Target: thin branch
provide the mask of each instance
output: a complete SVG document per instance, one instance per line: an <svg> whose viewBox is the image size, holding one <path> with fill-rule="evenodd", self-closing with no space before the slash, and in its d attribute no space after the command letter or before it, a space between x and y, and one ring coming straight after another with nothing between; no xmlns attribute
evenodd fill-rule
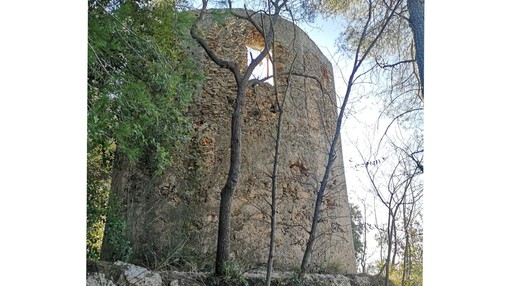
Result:
<svg viewBox="0 0 510 286"><path fill-rule="evenodd" d="M377 151L379 150L381 143L384 137L387 136L387 133L392 124L399 118L409 113L417 111L423 110L423 108L418 108L414 109L408 110L402 113L397 116L390 122L385 131L381 137L381 138L378 144Z"/></svg>
<svg viewBox="0 0 510 286"><path fill-rule="evenodd" d="M387 64L379 63L376 59L376 63L379 67L384 69L389 68L393 68L397 66L398 65L409 63L413 63L417 61L413 59L414 60L405 60L401 61L391 64Z"/></svg>
<svg viewBox="0 0 510 286"><path fill-rule="evenodd" d="M192 26L190 31L191 35L200 45L212 60L219 66L223 68L227 68L233 73L238 86L241 84L241 79L242 79L239 68L235 62L229 61L224 60L218 57L214 51L212 50L204 39L198 35L198 22L202 21L207 9L208 0L202 0L202 8L198 17Z"/></svg>

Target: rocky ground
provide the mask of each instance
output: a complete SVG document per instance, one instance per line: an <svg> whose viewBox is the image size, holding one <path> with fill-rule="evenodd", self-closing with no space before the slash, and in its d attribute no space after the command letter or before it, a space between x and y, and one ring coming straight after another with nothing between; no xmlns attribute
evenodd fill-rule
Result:
<svg viewBox="0 0 510 286"><path fill-rule="evenodd" d="M114 263L88 260L87 263L87 286L193 286L214 285L218 284L217 280L209 273L199 273L171 271L152 271L142 267L118 261ZM301 284L297 283L295 272L280 272L276 271L272 277L272 285L287 285L291 286L295 285L310 286L315 285L348 286L375 286L384 285L383 280L379 278L363 274L351 275L311 274L306 274ZM234 285L253 286L264 285L265 277L265 272L263 269L246 271L242 277L234 277L229 281L228 285Z"/></svg>

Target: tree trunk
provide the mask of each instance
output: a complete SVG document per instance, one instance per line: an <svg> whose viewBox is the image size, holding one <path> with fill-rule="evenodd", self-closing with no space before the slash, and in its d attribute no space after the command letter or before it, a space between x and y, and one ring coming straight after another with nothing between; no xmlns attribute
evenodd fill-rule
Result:
<svg viewBox="0 0 510 286"><path fill-rule="evenodd" d="M388 233L387 231L388 239L388 246L386 259L385 268L386 271L385 276L385 286L389 286L389 278L391 266L390 268L391 251L392 253L393 228L394 220L390 218L392 217L391 207L388 207L389 211L388 220Z"/></svg>
<svg viewBox="0 0 510 286"><path fill-rule="evenodd" d="M418 65L421 87L422 91L422 95L424 95L424 0L407 0L407 4L410 16L409 18L412 31L413 31L415 47L416 59Z"/></svg>
<svg viewBox="0 0 510 286"><path fill-rule="evenodd" d="M242 15L233 13L234 16L248 21L258 30L265 40L265 46L261 53L251 62L243 75L235 62L223 60L210 48L205 40L199 36L197 24L202 20L207 9L207 0L202 0L203 5L200 14L196 21L192 26L190 31L191 35L202 47L212 61L216 63L219 67L229 69L233 74L235 78L237 86L237 93L234 111L232 115L231 128L230 161L230 167L226 183L221 192L221 198L219 216L218 234L216 258L215 273L220 278L225 276L224 266L229 259L230 243L231 207L234 194L240 177L241 155L241 133L243 121L243 115L246 98L246 90L249 84L249 79L255 68L269 53L269 48L273 41L274 35L274 31L272 25L286 1L281 5L275 7L274 14L271 15L270 26L267 36L264 29L256 24L251 15ZM229 1L230 9L232 3Z"/></svg>
<svg viewBox="0 0 510 286"><path fill-rule="evenodd" d="M394 215L392 219L393 221L393 244L394 242L393 251L393 255L391 265L392 269L395 266L397 254L398 254L398 246L397 233L396 222L396 218Z"/></svg>
<svg viewBox="0 0 510 286"><path fill-rule="evenodd" d="M240 175L241 155L241 133L243 121L243 112L245 104L246 94L246 88L244 83L240 84L238 83L236 102L234 111L232 115L231 130L231 142L230 147L231 151L230 158L230 165L229 172L226 183L221 192L221 198L219 214L219 221L217 247L215 271L216 275L220 277L224 277L224 265L229 260L230 246L231 205Z"/></svg>
<svg viewBox="0 0 510 286"><path fill-rule="evenodd" d="M340 132L346 107L354 84L357 71L383 33L394 14L397 7L401 0L399 0L392 9L376 36L370 43L365 51L361 52L362 43L366 38L368 28L372 18L372 1L369 1L369 14L360 39L355 56L353 68L348 81L344 98L337 118L334 136L329 149L327 165L318 191L312 220L312 224L302 261L298 278L301 282L304 276L316 236L317 227L321 211L321 207L325 189L336 157L336 150L339 138L340 138Z"/></svg>
<svg viewBox="0 0 510 286"><path fill-rule="evenodd" d="M147 254L143 247L141 241L147 239L150 246L154 241L150 234L152 233L150 225L145 224L147 214L154 204L154 199L152 195L156 184L157 177L152 167L145 161L141 159L137 162L130 162L127 156L119 151L115 152L111 178L111 187L108 202L108 206L107 221L105 225L104 235L101 252L101 260L112 261L120 260L136 264L149 264L154 262L154 258ZM154 154L149 147L143 151L143 158L151 158ZM140 217L135 214L142 212L144 215Z"/></svg>
<svg viewBox="0 0 510 286"><path fill-rule="evenodd" d="M111 181L110 186L110 190L108 204L108 208L111 210L113 206L113 197L115 197L119 191L117 190L121 189L119 185L120 180L122 177L122 166L121 159L118 153L119 152L115 152L115 158L113 162ZM112 231L109 226L110 226L112 222L112 218L108 215L107 215L102 243L100 256L101 260L108 261L113 261L115 258L115 249L111 241Z"/></svg>
<svg viewBox="0 0 510 286"><path fill-rule="evenodd" d="M363 237L364 235L363 245L363 249L361 261L362 271L362 273L367 273L366 265L367 257L367 218L366 207L366 203L367 202L363 201L364 212L363 216L364 220L364 227L363 231L364 231Z"/></svg>
<svg viewBox="0 0 510 286"><path fill-rule="evenodd" d="M265 285L270 286L273 267L275 248L276 224L276 191L277 187L278 167L279 152L281 140L281 133L283 118L283 106L288 90L289 80L282 100L280 103L278 88L278 80L276 66L274 63L273 65L274 87L276 100L278 107L278 113L277 132L276 137L274 158L272 175L271 178L272 183L271 188L271 222L270 243L266 276L266 281ZM276 53L275 52L274 41L273 44L273 59ZM290 69L292 70L293 61Z"/></svg>
<svg viewBox="0 0 510 286"><path fill-rule="evenodd" d="M270 286L271 277L272 273L274 257L275 247L276 223L276 196L278 160L279 154L279 150L281 133L281 129L283 114L283 110L278 102L279 108L279 112L277 130L277 134L275 150L275 155L273 169L272 178L271 201L271 223L270 244L270 248L268 257L268 261L266 277L266 286Z"/></svg>
<svg viewBox="0 0 510 286"><path fill-rule="evenodd" d="M302 261L298 278L302 282L308 263L316 236L317 231L317 227L320 217L322 203L327 183L333 167L333 164L336 158L336 152L338 141L340 137L340 131L345 110L346 105L348 101L354 77L357 68L356 65L350 77L344 101L337 119L334 137L333 138L328 155L327 165L317 194L311 228Z"/></svg>
<svg viewBox="0 0 510 286"><path fill-rule="evenodd" d="M407 272L409 256L409 239L408 230L406 227L405 232L405 242L403 258L403 263L402 270L403 268L402 279L402 285L405 285L406 277L408 272Z"/></svg>

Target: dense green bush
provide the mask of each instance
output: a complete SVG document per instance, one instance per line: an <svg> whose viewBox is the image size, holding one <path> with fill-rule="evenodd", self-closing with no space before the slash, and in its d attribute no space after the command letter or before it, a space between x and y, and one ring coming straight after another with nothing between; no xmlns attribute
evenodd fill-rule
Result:
<svg viewBox="0 0 510 286"><path fill-rule="evenodd" d="M110 179L111 163L106 154L103 155L100 148L96 148L89 151L87 155L87 245L87 258L94 259L99 259L107 213L108 196L110 188Z"/></svg>
<svg viewBox="0 0 510 286"><path fill-rule="evenodd" d="M88 0L88 71L87 124L88 128L87 145L88 162L87 181L87 257L98 259L104 224L108 221L107 227L116 227L115 233L121 235L123 224L119 218L105 218L114 214L112 207L107 214L107 209L111 172L115 165L116 158L121 155L127 157L130 163L141 165L151 173L158 174L165 170L172 162L172 154L187 140L191 125L185 113L197 86L202 77L182 46L189 38L189 27L193 18L192 14L177 11L176 7L181 1L167 0L158 1L142 0ZM109 239L116 239L110 235Z"/></svg>

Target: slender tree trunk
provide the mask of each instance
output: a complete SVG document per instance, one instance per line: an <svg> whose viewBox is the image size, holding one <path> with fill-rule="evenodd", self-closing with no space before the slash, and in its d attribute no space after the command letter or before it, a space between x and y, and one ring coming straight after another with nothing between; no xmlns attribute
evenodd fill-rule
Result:
<svg viewBox="0 0 510 286"><path fill-rule="evenodd" d="M275 249L276 222L276 190L277 186L278 166L279 151L281 134L281 130L283 115L283 110L281 104L278 102L279 113L278 117L277 134L274 159L272 176L271 199L271 223L270 244L270 248L268 258L267 270L266 277L266 286L270 286L270 284L272 273L274 257ZM275 85L277 84L275 79Z"/></svg>
<svg viewBox="0 0 510 286"><path fill-rule="evenodd" d="M123 176L127 169L127 159L118 151L116 151L114 157L111 179L110 191L108 203L109 212L110 212L115 208L114 201L121 197L123 188L124 187ZM112 261L116 259L116 252L115 245L111 241L112 231L110 227L112 219L110 213L107 215L101 249L101 255L100 253L101 260ZM122 217L126 216L122 212Z"/></svg>
<svg viewBox="0 0 510 286"><path fill-rule="evenodd" d="M420 80L422 91L422 95L424 95L424 0L407 0L407 4L410 16L409 18L412 31L413 31L415 47L416 57L417 62L419 71Z"/></svg>
<svg viewBox="0 0 510 286"><path fill-rule="evenodd" d="M219 218L218 234L217 245L216 258L215 271L216 275L220 277L224 275L224 268L225 262L229 261L230 245L230 236L231 214L231 207L234 190L232 186L228 186L223 188L221 195Z"/></svg>
<svg viewBox="0 0 510 286"><path fill-rule="evenodd" d="M281 140L281 130L283 119L283 105L285 101L286 95L288 88L289 82L287 83L287 87L282 101L281 103L279 97L278 84L278 80L276 66L273 61L273 67L274 87L277 105L278 105L278 113L277 132L276 137L274 158L272 175L271 178L271 222L270 243L266 276L266 281L265 285L270 286L273 267L275 248L276 224L276 191L277 187L278 167L279 152ZM274 41L273 44L273 59L275 55ZM292 70L292 64L291 67Z"/></svg>
<svg viewBox="0 0 510 286"><path fill-rule="evenodd" d="M320 216L322 203L326 186L336 157L336 150L339 138L340 138L340 131L346 106L350 96L355 79L357 71L372 49L386 28L401 0L398 0L394 7L388 11L390 12L379 31L377 35L370 43L364 52L360 51L366 38L369 25L372 19L372 8L373 2L369 0L369 14L359 41L355 56L353 68L348 81L345 94L341 108L337 118L334 136L330 146L326 168L318 191L312 220L312 224L302 261L298 278L301 282L305 273L316 237L317 227Z"/></svg>
<svg viewBox="0 0 510 286"><path fill-rule="evenodd" d="M363 244L363 248L362 255L361 259L362 273L368 273L366 272L367 248L367 219L366 208L366 204L365 200L363 204L364 210L364 216L363 214L364 220L364 228L363 233L364 231L363 237L364 235Z"/></svg>
<svg viewBox="0 0 510 286"><path fill-rule="evenodd" d="M219 221L217 247L215 271L216 275L222 277L224 276L224 265L229 260L230 246L231 207L233 198L240 176L241 154L241 133L243 121L243 116L246 97L246 88L244 83L238 84L236 102L234 111L232 115L231 127L230 162L229 172L226 183L221 192L221 198L219 214Z"/></svg>
<svg viewBox="0 0 510 286"><path fill-rule="evenodd" d="M289 91L292 74L290 73L288 77L283 96L280 102L278 86L278 72L276 68L276 63L273 59L272 69L273 67L273 78L275 95L278 108L278 116L277 129L273 167L271 193L271 224L270 245L266 276L266 286L270 286L274 260L275 248L276 224L276 209L277 205L276 200L277 180L278 174L279 152L281 143L281 131L283 123L283 114L284 110L283 108ZM273 53L272 58L275 59L276 54L275 41L271 42ZM293 70L297 55L295 55L289 69L290 72ZM274 23L270 17L271 29L274 34ZM296 30L296 26L294 26L294 36L293 43L295 40ZM292 11L289 12L294 23Z"/></svg>
<svg viewBox="0 0 510 286"><path fill-rule="evenodd" d="M391 255L392 245L392 239L390 238L388 242L388 250L386 259L385 270L385 286L389 286L389 279L391 267L390 259ZM390 234L392 231L393 230L390 230Z"/></svg>
<svg viewBox="0 0 510 286"><path fill-rule="evenodd" d="M270 286L271 277L272 275L275 247L276 221L276 195L279 157L279 153L281 142L281 131L283 123L283 114L284 110L283 108L289 91L292 74L289 74L283 97L280 102L279 96L276 65L273 62L273 71L276 100L278 107L278 116L277 129L274 160L273 164L271 198L271 224L270 245L270 249L268 257L268 261L266 277L266 286ZM289 71L293 70L295 62L297 56L295 56L290 66ZM273 51L275 51L274 42L273 43Z"/></svg>
<svg viewBox="0 0 510 286"><path fill-rule="evenodd" d="M208 0L202 0L202 8L200 14L191 28L190 34L204 50L212 61L216 63L219 67L229 69L233 74L236 81L237 89L237 95L231 123L230 162L228 177L226 182L221 192L221 197L219 215L218 235L216 256L215 271L216 276L221 277L225 276L224 265L229 260L230 246L230 237L231 211L233 196L240 178L241 154L241 133L243 121L243 115L246 99L246 90L249 85L249 79L255 68L268 54L274 37L274 32L272 25L281 10L285 5L286 1L281 4L276 6L274 12L271 16L271 27L268 34L265 34L265 30L255 22L251 15L243 15L232 12L232 1L228 1L229 8L233 15L239 19L243 19L251 23L265 39L265 45L262 51L249 65L242 76L240 70L236 62L221 59L199 34L197 25L203 18L206 13Z"/></svg>
<svg viewBox="0 0 510 286"><path fill-rule="evenodd" d="M398 252L398 247L397 232L396 221L396 217L394 216L392 217L393 223L393 244L394 242L393 251L393 255L391 264L391 268L395 266L396 259Z"/></svg>
<svg viewBox="0 0 510 286"><path fill-rule="evenodd" d="M391 254L392 250L393 230L393 225L394 221L390 218L392 217L391 207L388 207L389 211L388 220L388 233L387 231L388 239L388 246L386 259L385 268L386 271L385 276L385 286L389 286L390 265Z"/></svg>
<svg viewBox="0 0 510 286"><path fill-rule="evenodd" d="M407 222L405 206L404 205L403 212L404 227L405 237L405 243L403 257L403 264L402 268L403 270L401 284L402 282L402 286L405 285L406 278L407 272L407 267L408 255L409 249L408 251L409 243L409 239L408 226Z"/></svg>
<svg viewBox="0 0 510 286"><path fill-rule="evenodd" d="M350 94L356 71L359 67L358 63L355 64L348 83L345 97L339 114L337 119L334 137L329 150L327 165L317 194L311 228L302 261L298 278L300 281L303 279L309 260L316 237L317 227L320 217L322 203L327 182L328 182L334 162L336 158L336 150L339 138L340 138L340 131L345 110Z"/></svg>

